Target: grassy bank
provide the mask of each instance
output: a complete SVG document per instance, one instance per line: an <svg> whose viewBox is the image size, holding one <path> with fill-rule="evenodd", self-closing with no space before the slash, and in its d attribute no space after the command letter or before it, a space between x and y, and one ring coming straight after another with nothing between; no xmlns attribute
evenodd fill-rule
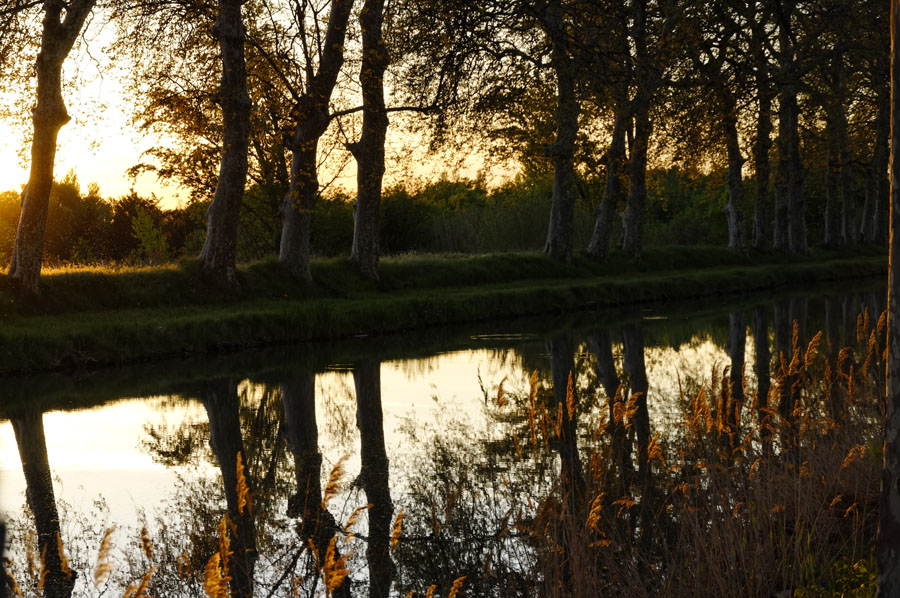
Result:
<svg viewBox="0 0 900 598"><path fill-rule="evenodd" d="M388 333L431 326L642 303L731 295L836 280L885 275L887 260L881 251L861 250L851 253L814 252L809 258L791 260L781 256L736 257L720 248L653 248L639 262L615 255L604 265L579 256L570 264L559 264L540 254L495 254L480 256L407 256L383 260L381 283L375 284L357 277L347 259L332 259L313 262L314 285L303 285L286 277L274 260L249 264L241 269L243 292L238 295L225 295L202 282L196 262L153 268L112 270L103 268L54 271L45 276L42 298L24 300L13 294L5 277L0 278L0 373L81 367L184 355L200 355L269 344Z"/></svg>

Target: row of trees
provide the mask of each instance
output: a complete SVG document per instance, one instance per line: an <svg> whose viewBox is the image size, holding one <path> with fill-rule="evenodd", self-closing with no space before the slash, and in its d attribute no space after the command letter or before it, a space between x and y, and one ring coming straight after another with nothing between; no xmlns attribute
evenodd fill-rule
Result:
<svg viewBox="0 0 900 598"><path fill-rule="evenodd" d="M887 15L882 5L862 0L744 0L740 2L672 0L412 1L305 0L293 3L179 0L167 4L114 2L103 13L120 31L115 56L132 67L137 122L146 130L175 143L155 148L136 170L152 170L191 189L194 198L215 197L207 214L207 238L200 255L204 271L223 285L233 287L238 215L248 181L266 191L271 212L281 217L280 261L292 275L309 281L311 215L329 173L352 156L358 169L352 259L366 277L378 278L379 213L389 112L425 115L405 120L437 146L466 151L474 144L490 155L517 160L526 169L552 170L554 179L546 253L567 261L575 248L573 220L579 180L592 175L606 178L587 253L604 260L615 237L631 256L642 255L647 200L646 173L652 154L662 161L727 167L729 247L738 252L774 249L803 255L807 250L807 178L813 163L826 163L823 243L884 242L888 156ZM44 10L38 58L31 176L26 188L10 275L36 293L57 131L67 120L61 93L61 66L94 3L8 1L3 18L4 50L29 38L29 11ZM752 170L755 182L752 223L744 222L745 175ZM614 233L615 215L621 215L622 233ZM846 31L867 32L850 41Z"/></svg>

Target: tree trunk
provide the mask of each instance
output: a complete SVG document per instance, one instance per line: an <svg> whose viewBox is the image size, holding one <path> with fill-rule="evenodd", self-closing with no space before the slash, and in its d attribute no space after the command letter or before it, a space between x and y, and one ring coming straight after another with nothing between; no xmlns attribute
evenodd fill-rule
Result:
<svg viewBox="0 0 900 598"><path fill-rule="evenodd" d="M388 120L384 98L384 76L389 60L382 33L384 14L384 0L366 0L360 14L360 24L362 32L362 56L360 78L363 100L363 121L361 138L352 150L358 166L357 179L357 199L354 212L354 233L350 258L364 277L374 280L378 280L380 217L379 217L383 178L385 170L385 142Z"/></svg>
<svg viewBox="0 0 900 598"><path fill-rule="evenodd" d="M241 15L242 0L219 0L219 15L212 31L218 38L222 56L222 71L220 87L224 130L219 176L213 201L207 211L207 236L200 254L201 268L204 274L217 284L225 288L236 290L238 285L235 261L236 257L237 231L241 205L247 178L250 127L251 101L247 88L247 77L244 52L244 42L246 35Z"/></svg>
<svg viewBox="0 0 900 598"><path fill-rule="evenodd" d="M864 242L882 245L886 243L886 224L887 220L885 210L889 207L890 185L887 174L889 157L890 116L891 97L889 87L885 85L878 92L878 109L876 119L876 126L872 156L868 168L868 175L865 196L865 206L861 226L861 234Z"/></svg>
<svg viewBox="0 0 900 598"><path fill-rule="evenodd" d="M26 293L38 295L49 198L52 185L58 132L70 120L62 95L62 66L96 0L73 0L68 6L60 0L46 0L40 51L36 60L37 96L32 115L34 134L32 143L30 175L23 196L16 238L9 270L10 279Z"/></svg>
<svg viewBox="0 0 900 598"><path fill-rule="evenodd" d="M900 598L900 303L898 277L900 273L900 179L900 42L897 38L900 33L900 0L891 0L891 117L890 180L891 184L888 304L886 391L882 479L879 521L875 552L878 565L878 596L884 598Z"/></svg>
<svg viewBox="0 0 900 598"><path fill-rule="evenodd" d="M626 208L623 215L623 229L622 248L625 253L635 258L639 258L642 254L643 245L643 236L646 196L646 172L648 147L651 130L651 126L649 118L649 105L641 100L635 110L635 134L634 145L629 163L629 190Z"/></svg>
<svg viewBox="0 0 900 598"><path fill-rule="evenodd" d="M838 129L839 149L838 156L841 168L839 180L841 195L841 237L843 245L850 245L855 243L857 238L857 227L855 223L857 207L854 198L851 146L849 141L847 114L842 104L839 108L838 117Z"/></svg>
<svg viewBox="0 0 900 598"><path fill-rule="evenodd" d="M255 518L251 505L243 504L240 495L237 464L240 455L243 466L247 464L240 425L240 407L236 381L224 380L212 382L202 394L202 401L207 412L210 428L210 446L218 461L222 476L227 508L229 539L233 554L229 561L231 595L240 598L252 598L254 590L254 570L257 557ZM244 477L249 487L249 476L245 470Z"/></svg>
<svg viewBox="0 0 900 598"><path fill-rule="evenodd" d="M38 540L38 551L41 556L42 575L44 580L44 596L48 598L69 598L72 594L76 579L76 573L67 566L63 566L63 547L60 535L60 523L54 494L41 413L32 411L24 415L13 419L12 423L21 460L26 484L26 498L35 522ZM6 579L0 581L5 585Z"/></svg>
<svg viewBox="0 0 900 598"><path fill-rule="evenodd" d="M778 210L785 210L781 230L776 230L776 241L783 241L777 238L779 234L786 236L788 252L799 255L805 255L808 251L806 238L805 205L803 191L803 168L800 153L799 124L799 110L797 102L798 77L795 56L792 19L796 5L796 0L781 3L778 14L780 74L779 145L779 174L782 196ZM779 214L776 214L776 228L778 228Z"/></svg>
<svg viewBox="0 0 900 598"><path fill-rule="evenodd" d="M827 158L825 221L825 228L824 243L826 247L835 248L842 242L842 230L840 202L840 181L841 175L840 142L838 138L837 111L841 110L837 105L837 100L829 100L829 105L826 109L826 136Z"/></svg>
<svg viewBox="0 0 900 598"><path fill-rule="evenodd" d="M780 252L785 252L789 250L788 217L789 189L788 147L786 131L787 127L786 108L779 106L779 131L777 139L778 155L777 169L775 179L775 208L773 232L773 249Z"/></svg>
<svg viewBox="0 0 900 598"><path fill-rule="evenodd" d="M567 32L560 4L558 0L549 3L546 12L547 29L551 42L551 63L557 80L556 141L547 151L553 160L554 170L553 192L548 234L544 252L557 260L570 261L574 245L574 208L576 179L574 165L574 151L578 128L579 107L575 92L572 59L567 52Z"/></svg>
<svg viewBox="0 0 900 598"><path fill-rule="evenodd" d="M329 103L339 73L343 64L343 52L347 26L353 0L332 0L327 29L317 72L308 83L308 89L291 111L293 130L285 139L286 144L292 151L290 186L281 208L282 228L279 261L286 270L297 279L308 282L312 281L310 266L310 239L312 215L318 192L317 165L317 149L319 140L326 130L330 121Z"/></svg>
<svg viewBox="0 0 900 598"><path fill-rule="evenodd" d="M616 113L611 143L607 153L607 167L606 180L602 202L595 212L595 225L591 240L587 248L588 254L597 259L603 261L608 257L612 227L613 217L617 212L622 193L622 180L625 175L625 149L626 131L631 120L627 98L623 93L616 101Z"/></svg>
<svg viewBox="0 0 900 598"><path fill-rule="evenodd" d="M368 512L369 525L366 555L369 571L369 598L387 598L394 572L390 551L390 541L392 529L393 505L390 494L389 477L389 466L385 446L380 379L380 362L368 360L355 365L353 373L357 402L357 425L360 431L361 445L361 468L360 477L368 502L372 505Z"/></svg>
<svg viewBox="0 0 900 598"><path fill-rule="evenodd" d="M772 99L768 77L767 58L764 50L760 49L756 74L758 101L758 113L756 127L756 138L753 151L756 193L756 201L754 207L752 244L754 249L759 251L768 249L770 245L772 210L770 183L771 170L769 156L769 151L771 147L772 117Z"/></svg>
<svg viewBox="0 0 900 598"><path fill-rule="evenodd" d="M746 254L746 248L743 208L744 198L744 191L742 171L745 158L741 155L737 129L737 110L734 104L733 98L729 97L725 107L726 112L723 122L728 160L728 178L729 200L724 209L727 216L729 236L729 248L737 254Z"/></svg>

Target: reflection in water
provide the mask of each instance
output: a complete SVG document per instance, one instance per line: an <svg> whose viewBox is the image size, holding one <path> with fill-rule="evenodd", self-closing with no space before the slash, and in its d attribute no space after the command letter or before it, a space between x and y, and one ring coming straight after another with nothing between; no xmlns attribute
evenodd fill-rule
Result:
<svg viewBox="0 0 900 598"><path fill-rule="evenodd" d="M446 596L456 587L467 596L674 595L773 595L786 590L825 595L848 590L826 579L830 569L866 561L877 491L877 463L866 446L877 439L884 331L874 314L847 322L846 300L830 297L819 303L796 299L752 306L751 343L747 339L749 307L739 306L716 320L706 334L683 335L694 348L710 336L720 343L715 363L695 364L698 369L721 374L708 380L679 374L677 389L661 387L654 374L667 366L656 322L625 322L619 327L553 333L544 343L527 340L514 351L495 351L496 361L517 366L504 381L485 379L483 393L458 407L435 398L433 411L402 426L403 441L387 423L398 389L382 389L381 359L355 355L341 385L324 386L311 369L287 367L246 383L223 377L185 389L205 407L208 423L148 431L145 446L167 466L193 465L208 476L183 486L183 498L159 517L154 537L157 580L153 596L201 596L215 554L232 596L322 595L383 597L409 594ZM25 412L12 419L40 549L45 555L45 596L122 594L125 586L144 572L121 574L121 588L90 589L92 548L77 578L61 561L60 526L40 413ZM321 395L355 392L360 472L351 488L341 488L338 474L323 471L323 443L329 460L330 413L318 406L337 399ZM433 375L442 362L435 358L403 370ZM339 448L356 450L356 432L348 421ZM822 344L809 343L819 325L793 321L806 316L821 317ZM753 364L756 398L745 387L745 364ZM363 506L367 523L358 529L348 514ZM871 314L880 306L878 293L862 297ZM24 579L23 554L14 554L15 573ZM163 576L184 578L180 584L167 584ZM36 596L36 582L23 589Z"/></svg>
<svg viewBox="0 0 900 598"><path fill-rule="evenodd" d="M219 464L227 507L225 523L222 527L229 540L227 549L220 549L219 556L222 567L222 577L228 578L232 595L237 598L249 598L253 596L255 563L257 559L255 518L250 497L253 491L243 470L242 455L246 455L241 431L237 382L228 379L208 383L202 393L201 400L207 412L210 430L210 445Z"/></svg>
<svg viewBox="0 0 900 598"><path fill-rule="evenodd" d="M361 449L361 466L360 479L370 506L368 510L369 527L366 555L369 568L369 598L386 598L389 594L394 567L390 554L391 521L393 516L393 505L390 494L388 460L385 445L381 396L380 363L374 360L364 360L355 365L353 371L357 404L357 423L360 431Z"/></svg>
<svg viewBox="0 0 900 598"><path fill-rule="evenodd" d="M321 484L322 455L319 451L315 404L315 375L311 372L298 368L281 385L288 448L293 455L296 480L296 492L288 502L288 517L300 516L300 522L297 531L301 539L314 554L317 565L327 563L329 550L333 562L340 561L340 553L335 540L339 528L324 499ZM335 596L350 596L348 586L342 585L336 589Z"/></svg>
<svg viewBox="0 0 900 598"><path fill-rule="evenodd" d="M60 523L54 493L41 413L32 410L12 420L14 430L27 486L26 492L27 502L33 516L37 535L40 560L40 572L44 593L47 598L68 598L72 594L77 574L69 568L64 553L63 544L60 532Z"/></svg>

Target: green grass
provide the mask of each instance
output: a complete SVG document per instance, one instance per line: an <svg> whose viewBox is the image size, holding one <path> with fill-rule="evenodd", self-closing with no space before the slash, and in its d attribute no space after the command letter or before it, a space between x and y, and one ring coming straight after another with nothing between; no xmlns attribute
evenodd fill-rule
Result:
<svg viewBox="0 0 900 598"><path fill-rule="evenodd" d="M388 333L427 327L643 303L730 295L840 279L883 276L888 264L882 252L863 249L852 254L815 252L811 257L791 260L783 256L739 257L715 247L653 248L638 262L614 254L606 265L578 255L571 264L560 264L541 254L415 255L385 259L382 263L382 281L376 284L358 277L347 259L316 260L313 264L314 285L304 285L287 277L273 259L241 267L242 293L229 296L204 282L195 261L155 268L106 269L94 268L51 271L44 278L41 298L24 299L13 293L5 276L0 277L0 373L82 367L176 356L213 354L244 347Z"/></svg>

